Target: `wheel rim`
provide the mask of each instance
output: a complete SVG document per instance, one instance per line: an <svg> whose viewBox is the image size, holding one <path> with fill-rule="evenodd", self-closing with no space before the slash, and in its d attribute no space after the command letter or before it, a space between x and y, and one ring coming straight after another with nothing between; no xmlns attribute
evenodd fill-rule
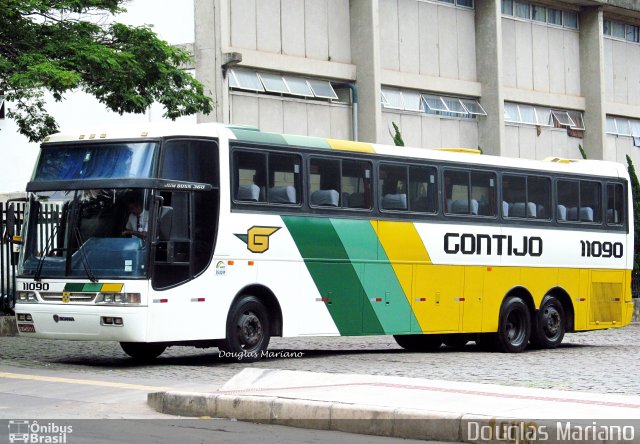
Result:
<svg viewBox="0 0 640 444"><path fill-rule="evenodd" d="M552 306L548 306L544 308L542 315L542 324L544 333L546 337L550 340L556 340L560 336L561 332L561 316L559 312L556 307Z"/></svg>
<svg viewBox="0 0 640 444"><path fill-rule="evenodd" d="M242 314L239 319L237 326L238 338L242 347L247 350L255 349L260 343L263 337L263 332L262 323L259 317L253 312L249 311Z"/></svg>
<svg viewBox="0 0 640 444"><path fill-rule="evenodd" d="M515 346L518 346L522 344L526 335L526 321L523 313L519 310L513 310L508 314L505 326L506 337L509 343Z"/></svg>

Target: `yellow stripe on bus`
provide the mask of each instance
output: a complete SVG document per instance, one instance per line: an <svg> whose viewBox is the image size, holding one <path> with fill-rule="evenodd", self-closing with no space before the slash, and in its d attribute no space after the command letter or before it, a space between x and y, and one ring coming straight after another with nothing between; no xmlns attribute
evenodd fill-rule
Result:
<svg viewBox="0 0 640 444"><path fill-rule="evenodd" d="M342 140L334 139L326 139L327 143L329 144L332 149L348 151L356 152L371 153L376 153L372 145L368 143Z"/></svg>
<svg viewBox="0 0 640 444"><path fill-rule="evenodd" d="M414 305L413 298L413 264L430 264L431 260L422 240L419 235L413 223L409 222L377 221L371 221L373 227L377 234L380 243L384 249L387 256L391 263L397 278L410 305L413 309ZM425 330L426 320L424 316L419 316L419 313L413 310L421 330Z"/></svg>

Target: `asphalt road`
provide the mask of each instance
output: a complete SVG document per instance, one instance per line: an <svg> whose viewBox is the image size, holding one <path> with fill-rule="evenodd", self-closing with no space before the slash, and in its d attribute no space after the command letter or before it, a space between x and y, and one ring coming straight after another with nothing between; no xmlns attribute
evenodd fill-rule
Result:
<svg viewBox="0 0 640 444"><path fill-rule="evenodd" d="M376 374L545 388L640 395L640 380L637 376L637 358L640 354L640 324L633 324L624 328L567 335L561 347L554 350L532 350L519 354L490 353L481 351L472 343L460 350L446 349L433 353L411 353L400 348L391 337L313 338L273 338L269 351L290 351L302 352L302 357L272 358L253 363L226 360L219 357L216 349L198 349L182 347L171 347L151 365L139 365L130 360L116 343L53 341L24 338L0 338L0 363L18 368L45 369L62 374L72 372L99 377L119 377L139 380L170 379L205 387L214 390L246 366L254 367L339 373Z"/></svg>

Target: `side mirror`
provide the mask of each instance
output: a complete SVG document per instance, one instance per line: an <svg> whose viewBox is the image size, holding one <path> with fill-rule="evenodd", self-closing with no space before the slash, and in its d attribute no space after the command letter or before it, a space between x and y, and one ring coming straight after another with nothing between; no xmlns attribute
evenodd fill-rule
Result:
<svg viewBox="0 0 640 444"><path fill-rule="evenodd" d="M173 224L173 207L165 206L161 206L159 215L158 234L158 240L163 241L169 241L171 237L171 233Z"/></svg>

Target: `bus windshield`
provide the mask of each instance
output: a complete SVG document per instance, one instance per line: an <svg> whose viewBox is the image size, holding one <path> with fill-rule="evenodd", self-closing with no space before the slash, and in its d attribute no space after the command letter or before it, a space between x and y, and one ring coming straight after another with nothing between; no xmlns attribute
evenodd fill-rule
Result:
<svg viewBox="0 0 640 444"><path fill-rule="evenodd" d="M33 178L34 182L61 180L145 178L151 177L154 163L154 157L157 150L157 143L112 143L86 144L78 145L68 145L43 148Z"/></svg>
<svg viewBox="0 0 640 444"><path fill-rule="evenodd" d="M147 276L148 250L148 229L150 225L150 192L145 190L123 189L94 189L39 192L33 195L26 219L24 231L24 246L21 253L19 271L20 275L38 278L63 277L88 278L92 280L103 278L141 278Z"/></svg>

